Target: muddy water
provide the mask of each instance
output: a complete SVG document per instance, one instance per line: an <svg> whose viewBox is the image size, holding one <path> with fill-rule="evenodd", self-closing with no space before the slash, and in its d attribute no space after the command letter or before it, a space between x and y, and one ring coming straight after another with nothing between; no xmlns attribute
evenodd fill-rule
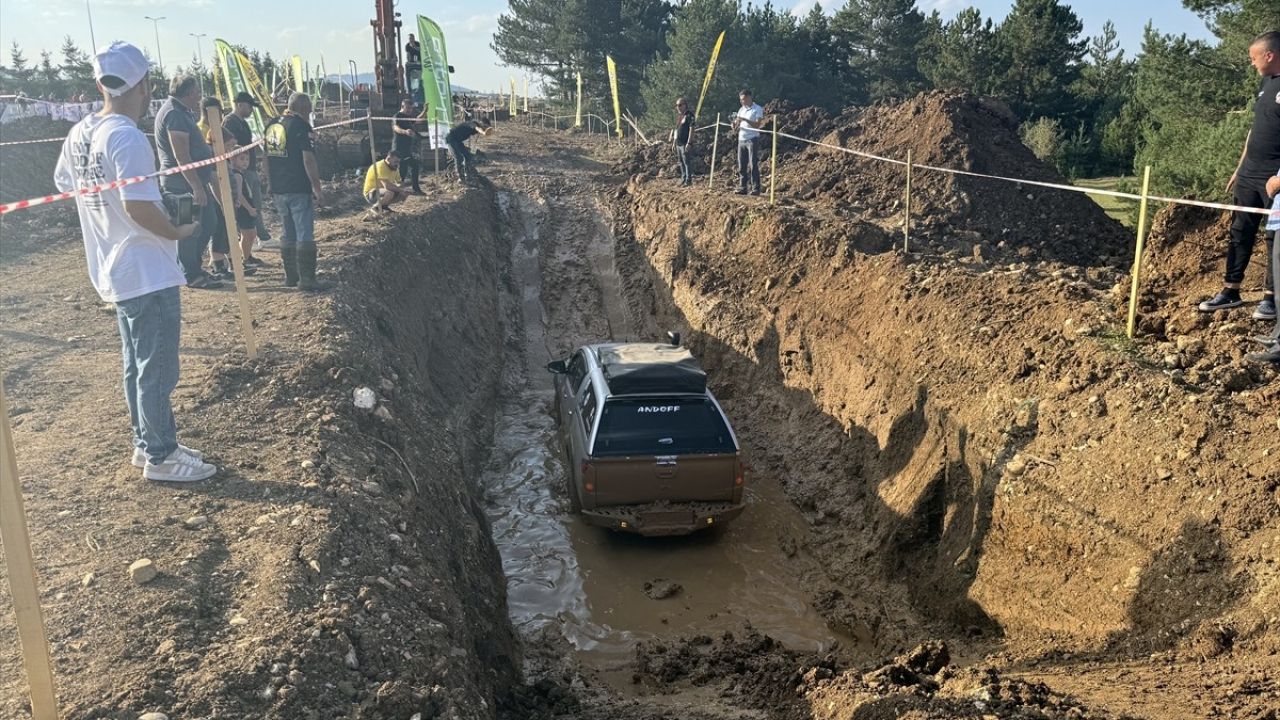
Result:
<svg viewBox="0 0 1280 720"><path fill-rule="evenodd" d="M508 582L508 603L513 622L527 638L549 631L560 633L577 651L581 662L606 674L625 668L639 641L739 630L748 623L796 649L819 649L839 640L812 609L780 546L780 539L803 535L802 522L773 481L758 479L747 488L748 509L741 518L718 529L681 538L645 538L589 527L570 514L565 492L566 470L557 438L551 404L552 383L543 366L548 362L546 317L538 259L539 227L522 196L503 194L498 201L513 233L510 281L505 318L511 323L506 401L497 418L494 446L483 480L489 517ZM613 332L620 332L622 302L612 261L589 248L590 268L598 275ZM645 583L662 578L679 584L683 589L671 599L653 600L644 593Z"/></svg>

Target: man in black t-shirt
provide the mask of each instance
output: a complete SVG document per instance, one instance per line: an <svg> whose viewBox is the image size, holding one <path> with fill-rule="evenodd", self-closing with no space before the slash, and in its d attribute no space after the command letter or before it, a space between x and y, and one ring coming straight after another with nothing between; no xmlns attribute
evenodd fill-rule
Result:
<svg viewBox="0 0 1280 720"><path fill-rule="evenodd" d="M409 39L405 46L405 61L404 65L405 77L405 88L412 93L416 93L421 83L421 73L422 69L420 44L413 34L409 34Z"/></svg>
<svg viewBox="0 0 1280 720"><path fill-rule="evenodd" d="M459 181L464 183L467 179L469 170L470 176L475 177L474 163L471 155L465 144L470 138L476 135L488 135L492 132L487 119L467 121L454 126L445 136L445 141L453 155Z"/></svg>
<svg viewBox="0 0 1280 720"><path fill-rule="evenodd" d="M419 178L420 172L419 160L415 151L419 131L425 127L421 119L426 113L425 105L421 114L415 113L413 100L405 97L402 101L400 111L395 114L393 125L393 148L400 159L400 169L402 177L411 184L413 194L422 195Z"/></svg>
<svg viewBox="0 0 1280 720"><path fill-rule="evenodd" d="M244 147L250 145L253 141L252 131L246 119L252 116L254 108L261 108L260 104L250 92L241 91L235 96L233 111L224 118L223 127L233 134L239 146ZM259 173L259 160L261 148L255 148L249 152L249 166L243 173L247 194L254 208L263 208L261 183ZM264 246L272 239L264 223L262 212L256 216L256 229L259 245Z"/></svg>
<svg viewBox="0 0 1280 720"><path fill-rule="evenodd" d="M1254 102L1254 118L1239 164L1228 183L1228 190L1234 189L1234 205L1256 208L1270 208L1271 200L1266 191L1266 182L1280 170L1280 31L1272 31L1257 37L1249 48L1250 62L1262 77L1259 93ZM1258 229L1265 216L1260 214L1236 212L1232 217L1227 255L1224 289L1213 298L1199 304L1199 311L1210 312L1242 306L1240 287L1255 243ZM1275 232L1267 232L1268 264L1264 296L1252 315L1256 319L1274 320L1276 316L1274 294L1273 261Z"/></svg>
<svg viewBox="0 0 1280 720"><path fill-rule="evenodd" d="M286 275L286 286L308 291L317 289L315 278L317 255L314 234L315 203L323 201L323 192L313 147L312 128L308 122L312 109L311 98L303 93L292 93L286 113L270 122L264 132L264 148L267 161L269 182L275 205L282 222L281 255Z"/></svg>
<svg viewBox="0 0 1280 720"><path fill-rule="evenodd" d="M686 100L682 97L676 101L677 125L672 135L681 173L681 186L688 186L692 185L690 163L688 154L693 131L694 116L692 112L688 110Z"/></svg>

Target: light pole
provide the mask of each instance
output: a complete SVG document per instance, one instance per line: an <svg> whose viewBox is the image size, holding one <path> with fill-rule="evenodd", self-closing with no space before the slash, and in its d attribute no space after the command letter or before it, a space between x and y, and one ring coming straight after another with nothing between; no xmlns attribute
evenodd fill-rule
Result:
<svg viewBox="0 0 1280 720"><path fill-rule="evenodd" d="M202 38L208 35L205 33L187 33L192 37L196 39L198 60L201 70L198 76L202 97L205 93L203 83L203 77L205 73L205 69L203 65L202 47L201 40Z"/></svg>
<svg viewBox="0 0 1280 720"><path fill-rule="evenodd" d="M164 68L158 33L158 22L165 19L165 16L156 17L148 16L144 16L144 18L153 22L153 26L155 31L155 35L157 55L161 75L164 75Z"/></svg>
<svg viewBox="0 0 1280 720"><path fill-rule="evenodd" d="M91 56L96 56L97 48L95 35L93 25L91 10L89 0L85 0L87 17L88 17L89 27L91 38Z"/></svg>

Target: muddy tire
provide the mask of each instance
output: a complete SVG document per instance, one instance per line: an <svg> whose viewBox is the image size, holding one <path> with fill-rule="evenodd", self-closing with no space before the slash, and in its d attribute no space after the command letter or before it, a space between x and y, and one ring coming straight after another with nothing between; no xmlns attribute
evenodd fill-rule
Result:
<svg viewBox="0 0 1280 720"><path fill-rule="evenodd" d="M571 512L576 515L582 510L581 501L578 493L573 470L570 464L572 457L567 446L562 448L566 459L565 488L569 500Z"/></svg>

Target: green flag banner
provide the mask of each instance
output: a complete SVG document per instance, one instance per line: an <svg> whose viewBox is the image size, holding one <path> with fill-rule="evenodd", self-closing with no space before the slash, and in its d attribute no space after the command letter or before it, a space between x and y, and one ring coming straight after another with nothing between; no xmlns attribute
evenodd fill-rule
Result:
<svg viewBox="0 0 1280 720"><path fill-rule="evenodd" d="M453 110L451 84L444 32L436 22L419 14L417 18L422 50L422 82L424 97L427 107L426 118L430 121L434 147L440 146L437 136L449 131L453 121Z"/></svg>
<svg viewBox="0 0 1280 720"><path fill-rule="evenodd" d="M220 83L217 88L219 94L231 99L241 92L249 92L259 103L262 108L255 108L252 114L247 120L254 137L261 137L266 121L277 115L274 103L264 87L252 64L245 55L237 51L222 39L214 39Z"/></svg>
<svg viewBox="0 0 1280 720"><path fill-rule="evenodd" d="M621 124L621 116L619 95L617 78L616 65L612 57L607 55L606 59L612 97L615 113L616 131L619 138L623 138L623 132Z"/></svg>
<svg viewBox="0 0 1280 720"><path fill-rule="evenodd" d="M719 36L714 46L707 69L700 95L695 111L695 121L699 117L701 108L713 76L717 61L725 35L723 30Z"/></svg>

